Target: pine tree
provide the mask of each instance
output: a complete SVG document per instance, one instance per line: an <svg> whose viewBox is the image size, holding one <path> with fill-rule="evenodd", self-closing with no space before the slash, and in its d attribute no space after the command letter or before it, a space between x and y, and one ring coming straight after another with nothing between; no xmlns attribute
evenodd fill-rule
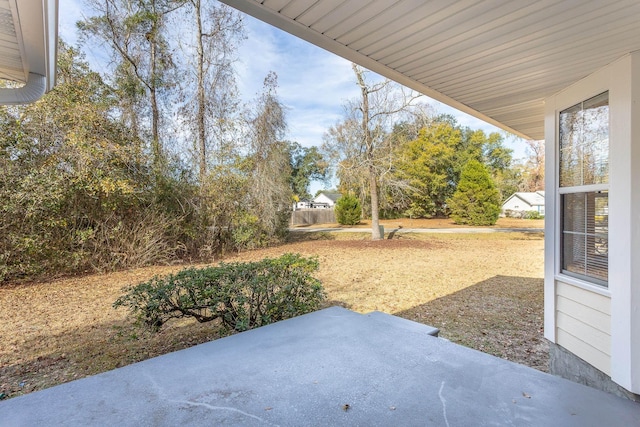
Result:
<svg viewBox="0 0 640 427"><path fill-rule="evenodd" d="M337 200L335 208L336 218L341 225L355 225L359 223L361 218L361 206L358 198L350 194L345 194Z"/></svg>
<svg viewBox="0 0 640 427"><path fill-rule="evenodd" d="M456 192L448 201L449 206L451 209L451 216L457 224L482 225L494 225L499 217L500 209L500 195L486 167L476 160L471 160L463 168Z"/></svg>

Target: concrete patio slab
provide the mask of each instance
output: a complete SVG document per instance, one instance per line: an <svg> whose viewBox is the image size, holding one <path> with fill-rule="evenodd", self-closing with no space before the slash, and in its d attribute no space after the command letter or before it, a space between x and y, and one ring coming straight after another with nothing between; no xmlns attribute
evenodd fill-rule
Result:
<svg viewBox="0 0 640 427"><path fill-rule="evenodd" d="M266 426L470 426L484 425L551 426L640 426L640 405L633 402L436 338L433 328L383 314L362 315L336 307L317 312L218 340L31 394L0 402L0 426L91 426L96 425L141 426L203 426L226 425Z"/></svg>

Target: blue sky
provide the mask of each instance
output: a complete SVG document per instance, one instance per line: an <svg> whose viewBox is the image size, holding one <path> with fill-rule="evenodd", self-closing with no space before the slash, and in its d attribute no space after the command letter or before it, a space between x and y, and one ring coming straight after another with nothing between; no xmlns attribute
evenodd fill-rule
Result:
<svg viewBox="0 0 640 427"><path fill-rule="evenodd" d="M241 94L246 101L250 101L260 92L264 78L270 70L278 74L280 99L287 108L287 119L289 130L287 139L298 142L304 146L321 145L323 135L328 128L340 120L344 112L343 106L348 99L356 98L359 94L351 68L350 62L246 15L247 38L239 49L238 78ZM82 19L83 0L60 0L59 23L59 34L67 43L74 44L77 40L75 22ZM425 101L432 105L438 113L454 114L460 124L489 132L502 131L494 126L426 97ZM514 158L524 158L524 142L518 138L507 135L504 143L514 150ZM94 64L104 60L104 55L95 49L87 52L87 59Z"/></svg>

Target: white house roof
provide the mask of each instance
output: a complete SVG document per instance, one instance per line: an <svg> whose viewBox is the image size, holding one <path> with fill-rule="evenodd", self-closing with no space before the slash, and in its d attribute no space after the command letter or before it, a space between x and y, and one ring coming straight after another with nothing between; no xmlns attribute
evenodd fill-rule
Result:
<svg viewBox="0 0 640 427"><path fill-rule="evenodd" d="M550 0L546 1L494 0L221 0L229 5L433 98L526 138L543 139L544 99L630 52L640 49L640 0Z"/></svg>
<svg viewBox="0 0 640 427"><path fill-rule="evenodd" d="M335 203L341 196L341 194L340 193L332 192L322 192L318 194L314 200L318 199L321 196L323 196L329 199L333 202Z"/></svg>
<svg viewBox="0 0 640 427"><path fill-rule="evenodd" d="M535 206L545 206L545 195L544 191L539 191L537 192L517 192L510 196L503 204L503 205L510 201L510 200L514 198L518 198L522 200L530 206L534 207Z"/></svg>
<svg viewBox="0 0 640 427"><path fill-rule="evenodd" d="M56 50L57 46L57 20L58 0L0 0L0 79L7 80L18 83L20 87L9 89L0 89L0 105L33 102L55 85Z"/></svg>

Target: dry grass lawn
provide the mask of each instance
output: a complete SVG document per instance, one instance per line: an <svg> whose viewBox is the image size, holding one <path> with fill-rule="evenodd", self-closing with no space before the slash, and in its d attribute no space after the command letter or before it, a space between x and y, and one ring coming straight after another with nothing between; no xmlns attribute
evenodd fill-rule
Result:
<svg viewBox="0 0 640 427"><path fill-rule="evenodd" d="M318 276L323 282L331 305L338 304L362 313L378 310L439 327L443 336L453 341L540 369L546 370L547 352L542 335L543 238L541 234L443 234L398 235L392 240L371 242L366 234L352 233L293 234L291 243L277 247L240 254L225 261L248 261L292 252L318 256L321 266ZM182 266L161 266L107 274L68 278L41 283L11 284L0 287L0 392L11 397L114 368L217 338L223 333L215 323L201 324L188 320L170 323L159 333L152 333L135 326L126 311L112 309L111 304L120 294L123 286L179 270ZM537 227L527 220L517 227Z"/></svg>

